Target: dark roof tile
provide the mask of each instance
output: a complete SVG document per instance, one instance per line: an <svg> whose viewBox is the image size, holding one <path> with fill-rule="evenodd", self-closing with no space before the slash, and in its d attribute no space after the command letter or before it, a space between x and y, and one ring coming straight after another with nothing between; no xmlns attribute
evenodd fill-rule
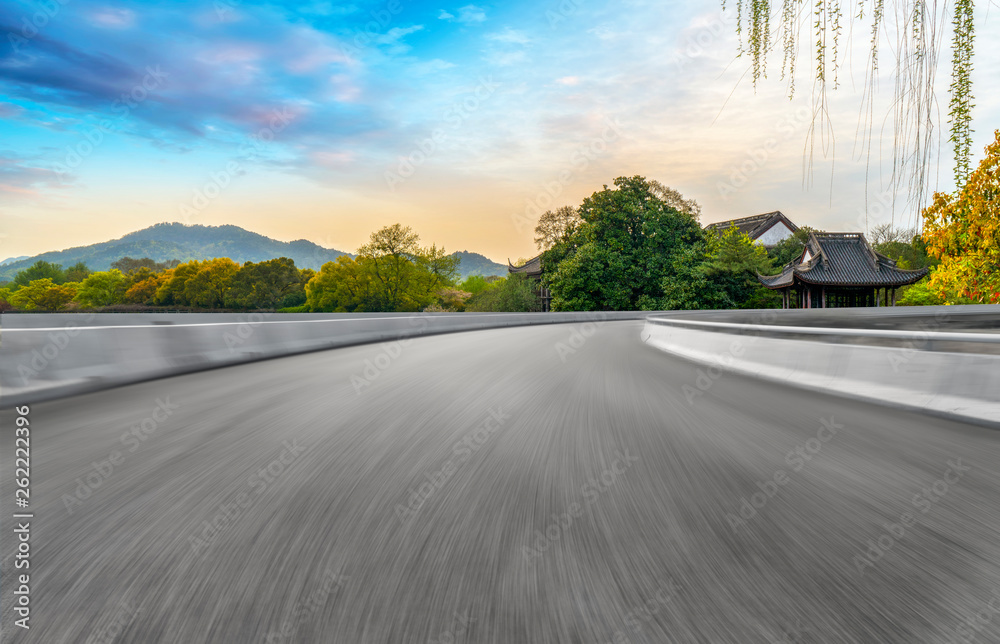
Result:
<svg viewBox="0 0 1000 644"><path fill-rule="evenodd" d="M811 257L806 262L794 262L786 266L780 274L771 276L759 276L760 281L769 288L781 288L792 285L796 280L813 285L895 287L914 283L928 273L927 269L907 270L898 268L894 261L873 251L862 233L811 233L806 245Z"/></svg>
<svg viewBox="0 0 1000 644"><path fill-rule="evenodd" d="M757 215L708 224L705 228L706 230L721 231L727 229L731 226L735 225L739 231L746 234L755 239L768 230L772 225L778 221L782 221L786 223L793 232L799 228L779 211L774 211Z"/></svg>

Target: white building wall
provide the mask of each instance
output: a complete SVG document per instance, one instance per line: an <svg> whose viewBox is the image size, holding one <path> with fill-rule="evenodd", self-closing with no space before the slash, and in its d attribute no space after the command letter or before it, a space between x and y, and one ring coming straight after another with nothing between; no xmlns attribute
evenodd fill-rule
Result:
<svg viewBox="0 0 1000 644"><path fill-rule="evenodd" d="M778 221L757 238L756 242L768 246L774 245L791 236L793 232L784 222Z"/></svg>

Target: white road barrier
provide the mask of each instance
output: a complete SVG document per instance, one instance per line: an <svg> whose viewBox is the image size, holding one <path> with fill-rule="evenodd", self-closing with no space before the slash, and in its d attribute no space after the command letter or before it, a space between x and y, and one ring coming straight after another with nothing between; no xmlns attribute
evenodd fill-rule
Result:
<svg viewBox="0 0 1000 644"><path fill-rule="evenodd" d="M512 326L616 320L641 320L649 312L596 312L592 313L539 313L505 314L474 313L364 314L287 314L265 313L231 314L19 314L0 316L0 408L88 392L150 379L274 357L359 344L395 341L426 335Z"/></svg>
<svg viewBox="0 0 1000 644"><path fill-rule="evenodd" d="M881 326L908 326L917 328L841 328L800 325L807 318L815 324L816 313L803 312L798 319L785 312L773 312L768 320L756 320L751 323L713 321L707 313L699 316L649 316L642 337L645 342L662 350L707 366L703 377L686 386L684 393L690 402L707 393L715 379L728 371L807 388L992 425L1000 425L1000 334L991 327L974 329L960 322L965 312L976 314L982 323L984 307L949 307L942 315L922 308L884 314ZM922 316L921 323L906 325L907 317ZM993 307L993 322L1000 320L1000 307ZM864 309L865 314L874 318L880 309ZM945 330L951 325L966 329L958 332ZM758 311L744 317L768 315Z"/></svg>

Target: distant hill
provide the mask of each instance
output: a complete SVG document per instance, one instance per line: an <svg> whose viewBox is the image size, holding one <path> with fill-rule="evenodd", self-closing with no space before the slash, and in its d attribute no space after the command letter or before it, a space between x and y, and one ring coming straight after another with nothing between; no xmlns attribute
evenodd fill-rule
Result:
<svg viewBox="0 0 1000 644"><path fill-rule="evenodd" d="M508 269L506 265L495 262L480 254L468 251L462 251L451 254L460 258L459 272L462 280L469 276L474 275L489 276L493 275L506 276Z"/></svg>
<svg viewBox="0 0 1000 644"><path fill-rule="evenodd" d="M65 268L82 261L93 271L108 270L112 262L124 257L140 258L147 257L159 262L177 259L182 261L201 260L219 257L228 257L241 264L246 261L258 262L280 257L288 257L294 260L297 267L318 269L325 263L348 253L334 249L327 249L307 240L283 242L249 231L234 225L212 226L162 223L126 235L119 239L25 258L12 258L11 262L0 267L0 282L11 280L17 272L40 260L60 264Z"/></svg>
<svg viewBox="0 0 1000 644"><path fill-rule="evenodd" d="M127 256L138 259L148 257L159 263L174 259L185 261L228 257L241 264L247 261L259 262L279 257L288 257L294 260L297 267L318 270L324 263L335 260L342 255L355 256L338 250L325 248L306 240L283 242L249 231L234 225L213 226L161 223L111 241L45 253L31 257L26 256L10 258L0 263L0 283L12 280L16 273L41 260L61 265L65 268L82 261L93 271L108 270L112 262ZM452 254L460 257L459 272L462 280L471 275L506 275L507 267L474 252L463 251Z"/></svg>

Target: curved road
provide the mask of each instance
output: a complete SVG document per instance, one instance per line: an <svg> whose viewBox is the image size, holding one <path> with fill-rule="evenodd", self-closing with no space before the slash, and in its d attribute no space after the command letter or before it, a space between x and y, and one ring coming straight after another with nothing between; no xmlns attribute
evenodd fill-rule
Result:
<svg viewBox="0 0 1000 644"><path fill-rule="evenodd" d="M778 386L731 374L700 378L697 367L651 348L640 341L642 322L605 322L585 339L578 324L490 330L415 339L399 351L370 344L164 379L32 406L32 629L12 625L12 519L3 517L4 642L234 642L568 642L796 642L1000 642L1000 442L994 430ZM12 496L12 411L3 411L4 497Z"/></svg>

